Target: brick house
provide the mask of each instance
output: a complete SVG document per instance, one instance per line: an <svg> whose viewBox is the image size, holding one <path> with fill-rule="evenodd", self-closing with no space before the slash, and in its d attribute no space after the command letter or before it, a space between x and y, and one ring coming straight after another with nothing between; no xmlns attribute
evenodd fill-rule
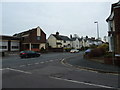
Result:
<svg viewBox="0 0 120 90"><path fill-rule="evenodd" d="M113 52L114 50L115 53L120 55L120 1L117 3L115 3L111 5L111 14L110 15L106 20L108 23L108 28L109 32L108 30L109 44L109 51Z"/></svg>
<svg viewBox="0 0 120 90"><path fill-rule="evenodd" d="M29 50L36 51L40 51L42 47L43 48L46 49L46 35L40 27L38 26L39 27L28 30L27 31L16 34L13 35L13 36L21 38L21 50Z"/></svg>

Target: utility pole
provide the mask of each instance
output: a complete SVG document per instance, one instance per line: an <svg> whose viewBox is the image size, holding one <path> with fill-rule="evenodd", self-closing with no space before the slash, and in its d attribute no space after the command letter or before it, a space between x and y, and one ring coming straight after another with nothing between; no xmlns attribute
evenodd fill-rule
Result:
<svg viewBox="0 0 120 90"><path fill-rule="evenodd" d="M99 41L99 32L98 21L93 22L97 24L97 38Z"/></svg>
<svg viewBox="0 0 120 90"><path fill-rule="evenodd" d="M93 22L97 24L97 41L98 39L99 41L99 32L98 21ZM97 42L98 46L99 45L98 41Z"/></svg>

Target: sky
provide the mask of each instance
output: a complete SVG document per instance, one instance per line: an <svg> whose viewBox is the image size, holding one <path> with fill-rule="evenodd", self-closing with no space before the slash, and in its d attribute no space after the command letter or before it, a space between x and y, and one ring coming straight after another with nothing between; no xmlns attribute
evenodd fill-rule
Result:
<svg viewBox="0 0 120 90"><path fill-rule="evenodd" d="M57 31L62 35L70 36L71 33L72 35L76 34L80 37L85 36L93 37L97 37L97 24L96 24L93 22L98 21L99 32L99 36L102 38L107 35L108 30L108 26L106 20L110 14L111 10L111 5L113 2L114 1L108 2L93 2L95 1L89 2L68 2L70 1L62 2L54 2L56 1L48 2L29 2L31 1L23 2L18 2L10 1L12 2L5 1L7 2L2 1L4 2L0 3L0 10L2 14L0 14L0 19L2 24L1 33L3 35L12 35L16 33L18 33L29 30L30 29L38 27L38 26L46 33L47 37L48 38L50 34L55 34ZM118 0L116 0L117 3Z"/></svg>

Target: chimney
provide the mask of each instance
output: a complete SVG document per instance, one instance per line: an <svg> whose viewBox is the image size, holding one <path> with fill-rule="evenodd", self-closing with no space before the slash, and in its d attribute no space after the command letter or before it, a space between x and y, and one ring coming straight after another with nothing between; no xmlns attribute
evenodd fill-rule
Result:
<svg viewBox="0 0 120 90"><path fill-rule="evenodd" d="M59 35L59 32L56 32L56 35Z"/></svg>
<svg viewBox="0 0 120 90"><path fill-rule="evenodd" d="M70 35L71 40L72 39L72 35Z"/></svg>

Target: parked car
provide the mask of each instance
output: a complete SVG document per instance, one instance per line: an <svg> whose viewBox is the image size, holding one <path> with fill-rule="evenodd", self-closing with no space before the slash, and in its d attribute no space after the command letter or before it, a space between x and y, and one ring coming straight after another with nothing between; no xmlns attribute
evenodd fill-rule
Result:
<svg viewBox="0 0 120 90"><path fill-rule="evenodd" d="M22 58L35 57L39 57L41 54L37 52L33 51L21 51L20 54L21 59Z"/></svg>
<svg viewBox="0 0 120 90"><path fill-rule="evenodd" d="M86 49L84 53L86 54L90 53L92 49L87 49L87 51Z"/></svg>
<svg viewBox="0 0 120 90"><path fill-rule="evenodd" d="M71 48L70 53L78 53L80 51L76 49L72 49Z"/></svg>

